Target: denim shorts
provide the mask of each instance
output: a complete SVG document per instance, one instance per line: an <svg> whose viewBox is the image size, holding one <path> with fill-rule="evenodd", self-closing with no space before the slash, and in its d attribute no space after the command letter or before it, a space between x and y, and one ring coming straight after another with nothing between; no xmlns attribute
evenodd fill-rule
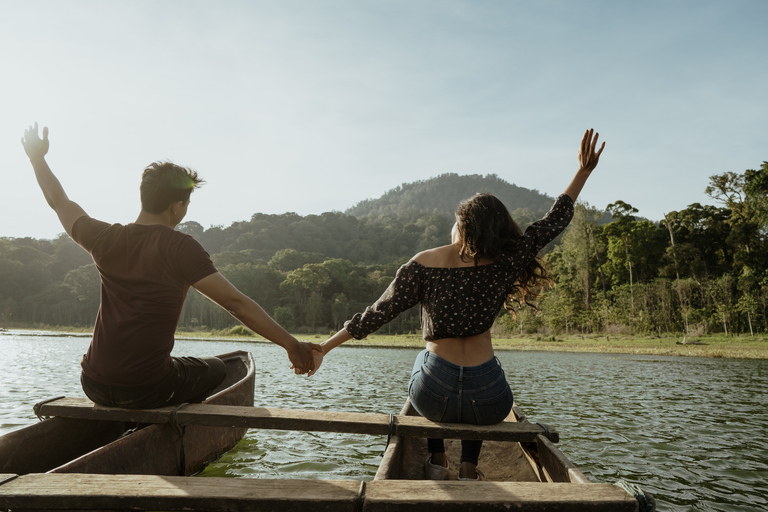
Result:
<svg viewBox="0 0 768 512"><path fill-rule="evenodd" d="M409 386L409 397L413 406L423 417L436 422L461 423L484 425L494 424L504 420L511 410L513 403L513 395L499 361L495 357L478 366L462 366L456 365L424 349L419 353L415 361Z"/></svg>

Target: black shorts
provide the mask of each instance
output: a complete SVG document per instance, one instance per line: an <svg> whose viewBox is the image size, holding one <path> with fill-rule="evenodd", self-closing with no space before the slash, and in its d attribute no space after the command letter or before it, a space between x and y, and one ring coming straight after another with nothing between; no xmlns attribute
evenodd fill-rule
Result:
<svg viewBox="0 0 768 512"><path fill-rule="evenodd" d="M226 369L223 361L215 357L198 358L194 357L172 357L172 369L165 377L155 384L130 387L112 386L99 383L81 373L81 383L86 396L95 403L105 406L135 409L147 409L179 404L200 402L212 394L226 376Z"/></svg>

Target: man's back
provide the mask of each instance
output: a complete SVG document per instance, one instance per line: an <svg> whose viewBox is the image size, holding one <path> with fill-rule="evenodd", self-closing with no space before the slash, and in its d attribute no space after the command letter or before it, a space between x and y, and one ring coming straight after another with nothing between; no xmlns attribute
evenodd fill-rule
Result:
<svg viewBox="0 0 768 512"><path fill-rule="evenodd" d="M73 238L92 255L101 276L101 305L96 322L93 341L82 363L84 373L92 379L103 384L118 386L131 386L156 383L170 371L175 329L189 286L216 271L207 253L193 238L162 225L118 224L111 225L88 217L81 217L73 226Z"/></svg>
<svg viewBox="0 0 768 512"><path fill-rule="evenodd" d="M201 401L224 379L226 368L219 358L171 357L173 338L184 299L190 285L218 304L253 331L286 350L291 366L297 374L310 372L314 367L314 352L321 351L318 345L299 341L279 325L254 301L241 292L217 272L205 250L192 238L173 230L186 216L192 191L204 182L195 171L167 162L155 162L144 168L140 186L141 210L134 224L112 225L90 218L80 205L70 199L45 159L49 149L48 128L44 128L41 140L37 123L26 130L21 142L33 168L39 186L48 204L56 213L64 230L92 255L101 275L101 303L91 344L83 359L81 381L86 395L100 405L139 408L147 408Z"/></svg>

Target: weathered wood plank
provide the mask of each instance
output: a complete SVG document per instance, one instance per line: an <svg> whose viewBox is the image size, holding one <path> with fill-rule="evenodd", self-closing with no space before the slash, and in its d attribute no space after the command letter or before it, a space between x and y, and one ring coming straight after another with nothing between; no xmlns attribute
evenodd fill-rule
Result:
<svg viewBox="0 0 768 512"><path fill-rule="evenodd" d="M24 508L70 510L105 509L158 510L205 510L213 512L237 512L247 510L273 510L281 512L305 511L354 511L362 498L363 512L445 512L475 510L510 510L540 512L557 510L607 512L638 511L638 502L623 490L608 484L575 485L520 482L482 482L377 480L364 484L354 481L292 480L266 480L119 475L82 475L35 474L22 476L0 485L0 509L20 509Z"/></svg>
<svg viewBox="0 0 768 512"><path fill-rule="evenodd" d="M395 434L402 436L444 438L479 439L493 441L514 441L519 442L532 441L539 435L543 434L544 430L541 426L528 423L522 423L506 421L493 425L478 425L443 423L435 423L421 417L407 416L396 416ZM549 428L549 436L556 440L560 440L557 431Z"/></svg>
<svg viewBox="0 0 768 512"><path fill-rule="evenodd" d="M383 454L374 479L390 479L401 478L401 471L403 463L403 452L404 454L403 443L407 441L404 437L396 435L388 437L388 443ZM408 398L400 412L401 417L410 413L412 415L416 414Z"/></svg>
<svg viewBox="0 0 768 512"><path fill-rule="evenodd" d="M361 482L349 481L233 479L229 478L194 478L140 475L30 474L0 485L0 509L115 510L199 510L231 512L245 510L273 510L281 512L305 511L354 511Z"/></svg>
<svg viewBox="0 0 768 512"><path fill-rule="evenodd" d="M518 482L481 482L376 480L366 484L363 512L418 512L437 511L442 512L491 511L545 512L549 511L634 512L638 510L638 502L623 490L610 484L575 485L569 484Z"/></svg>
<svg viewBox="0 0 768 512"><path fill-rule="evenodd" d="M550 477L555 482L562 482L582 484L590 483L589 479L551 442L542 435L536 437L537 449L540 463Z"/></svg>
<svg viewBox="0 0 768 512"><path fill-rule="evenodd" d="M39 408L39 415L94 420L105 420L144 423L164 423L168 422L176 406L170 406L161 408L136 410L100 406L85 398L76 398L66 397L42 404Z"/></svg>
<svg viewBox="0 0 768 512"><path fill-rule="evenodd" d="M376 435L388 435L390 431L390 416L385 414L371 414L344 412L279 409L202 404L189 404L180 408L172 407L143 410L132 410L99 406L84 398L63 398L41 406L41 415L90 419L105 419L146 423L167 423L175 412L175 419L179 424L208 426L334 432ZM508 422L484 426L464 424L435 423L421 417L394 415L393 435L417 437L432 437L513 441L533 441L545 431L541 426L528 423ZM551 428L549 432L551 439L558 440L558 433Z"/></svg>
<svg viewBox="0 0 768 512"><path fill-rule="evenodd" d="M17 478L17 474L0 474L0 486L4 483L14 479Z"/></svg>

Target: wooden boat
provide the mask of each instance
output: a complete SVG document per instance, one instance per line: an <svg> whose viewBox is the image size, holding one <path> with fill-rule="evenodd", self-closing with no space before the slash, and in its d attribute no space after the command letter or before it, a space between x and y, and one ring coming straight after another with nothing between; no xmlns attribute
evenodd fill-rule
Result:
<svg viewBox="0 0 768 512"><path fill-rule="evenodd" d="M524 443L500 441L484 441L480 457L479 466L489 481L514 482L530 482L591 483L589 479L548 439L543 435L538 435L535 442ZM428 455L426 439L413 437L392 436L386 449L374 480L417 480L425 478L424 462ZM450 462L448 480L457 480L461 445L460 440L445 439L446 453ZM516 405L510 413L506 421L529 423L522 412ZM408 416L420 416L407 399L400 414Z"/></svg>
<svg viewBox="0 0 768 512"><path fill-rule="evenodd" d="M148 474L89 475L85 478L78 474L1 474L8 469L0 469L0 509L115 510L129 507L135 510L202 510L212 512L230 512L234 510L279 510L283 512L314 510L385 512L416 512L466 510L508 511L513 510L542 512L557 510L600 512L638 512L639 501L624 490L611 484L592 484L545 436L555 437L557 433L543 426L528 423L520 410L514 407L507 423L486 427L451 424L435 424L419 417L408 401L399 416L327 411L300 411L246 407L209 407L192 404L175 413L169 408L136 412L95 406L86 399L65 399L40 407L42 411L62 416L99 418L105 416L166 422L171 416L191 429L205 424L227 429L244 427L364 433L378 435L390 433L391 437L374 481L204 478ZM481 464L490 482L456 482L456 466L452 468L452 481L424 481L423 463L427 455L426 442L421 436L433 434L474 438L479 435L488 439L516 439L524 442L485 441ZM164 440L154 445L155 436L131 443L130 451L139 450L138 458L156 459L145 454L150 450L167 448L167 444L178 441L168 423L157 423L170 430L156 437ZM82 471L82 460L151 429L147 427L55 469L55 472ZM114 457L135 457L123 447L106 457L100 454L99 459L115 464ZM460 441L447 441L448 456L457 462ZM160 458L176 460L176 451L166 451ZM114 472L127 473L123 467Z"/></svg>
<svg viewBox="0 0 768 512"><path fill-rule="evenodd" d="M209 427L191 424L182 429L169 424L145 425L115 421L101 421L55 417L12 432L0 437L0 472L21 475L32 473L86 473L109 474L184 475L194 474L235 446L244 435L248 428ZM227 373L225 380L204 403L223 405L253 406L255 370L250 352L238 351L217 356L225 362Z"/></svg>

